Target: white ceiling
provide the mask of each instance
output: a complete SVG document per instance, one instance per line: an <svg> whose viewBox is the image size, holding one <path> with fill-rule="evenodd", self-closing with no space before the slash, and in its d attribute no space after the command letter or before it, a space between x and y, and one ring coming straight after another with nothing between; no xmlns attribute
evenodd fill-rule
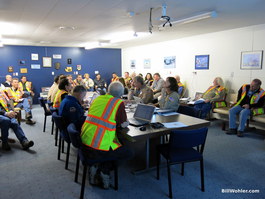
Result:
<svg viewBox="0 0 265 199"><path fill-rule="evenodd" d="M139 37L133 40L117 43L105 47L112 47L119 48L185 37L200 34L265 23L265 0L162 0L0 0L0 35L4 44L15 45L56 46L83 47L90 42L97 42L101 40L113 40L111 34L127 32L144 32L148 33L149 15L150 8L153 7L153 12L152 21L154 26L153 33L143 38ZM162 12L161 6L165 2L167 6L167 15L174 19L179 19L214 10L218 13L218 17L183 25L173 25L173 27L167 27L164 31L159 31L157 26L163 23L158 20ZM70 27L62 30L57 29L61 26ZM130 17L127 12L133 12L136 14ZM75 26L75 30L69 28Z"/></svg>

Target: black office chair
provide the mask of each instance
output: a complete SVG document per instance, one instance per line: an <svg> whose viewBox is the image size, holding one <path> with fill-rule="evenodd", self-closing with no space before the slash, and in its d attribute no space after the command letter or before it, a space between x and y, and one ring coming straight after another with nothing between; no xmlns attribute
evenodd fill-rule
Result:
<svg viewBox="0 0 265 199"><path fill-rule="evenodd" d="M49 109L52 114L55 112L58 114L58 109L57 108L53 108L52 106L53 105L49 106ZM56 128L55 135L55 146L57 146L58 140L58 128ZM53 135L54 129L54 121L52 117L52 122L51 135Z"/></svg>
<svg viewBox="0 0 265 199"><path fill-rule="evenodd" d="M199 114L198 113L193 107L184 105L180 105L177 112L182 114L190 116L199 118Z"/></svg>
<svg viewBox="0 0 265 199"><path fill-rule="evenodd" d="M172 194L171 175L170 166L176 164L181 164L181 175L184 175L184 163L198 161L200 161L201 185L201 189L204 193L204 177L203 156L204 146L205 144L208 128L200 128L202 129L190 130L175 130L170 133L170 139L168 144L162 144L157 146L157 178L159 181L160 154L166 159L167 163L168 180L169 192L169 197L172 198Z"/></svg>
<svg viewBox="0 0 265 199"><path fill-rule="evenodd" d="M51 111L47 109L45 102L43 97L39 97L38 100L40 105L44 110L44 121L43 132L45 132L46 126L46 122L47 116L51 116L52 115Z"/></svg>
<svg viewBox="0 0 265 199"><path fill-rule="evenodd" d="M68 169L69 158L70 152L70 145L71 143L69 135L67 131L67 127L64 123L62 116L60 116L56 113L58 112L53 112L52 117L55 123L57 128L58 128L60 132L59 137L58 155L58 160L60 160L61 148L63 153L64 146L63 143L65 140L67 144L66 160L65 165L65 169Z"/></svg>
<svg viewBox="0 0 265 199"><path fill-rule="evenodd" d="M86 177L88 166L90 167L95 164L107 162L112 162L112 163L114 167L114 177L115 182L114 189L117 190L118 190L118 166L116 162L117 161L115 158L111 158L107 159L106 158L102 159L89 159L84 156L82 151L80 147L81 147L82 142L81 141L80 132L77 131L75 126L72 122L67 128L71 142L74 147L78 148L77 160L76 165L75 178L75 182L78 182L79 166L80 159L83 165L83 173L81 189L80 195L80 199L83 199L84 197L84 193L85 187Z"/></svg>

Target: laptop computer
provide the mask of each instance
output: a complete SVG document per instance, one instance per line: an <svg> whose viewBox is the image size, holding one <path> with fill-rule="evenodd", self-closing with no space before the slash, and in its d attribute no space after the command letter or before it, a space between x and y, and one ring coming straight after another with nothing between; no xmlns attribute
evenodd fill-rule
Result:
<svg viewBox="0 0 265 199"><path fill-rule="evenodd" d="M134 112L133 118L129 118L129 123L130 125L138 127L141 126L148 124L151 122L155 109L155 107L150 105L140 104L138 104L136 108L135 113Z"/></svg>

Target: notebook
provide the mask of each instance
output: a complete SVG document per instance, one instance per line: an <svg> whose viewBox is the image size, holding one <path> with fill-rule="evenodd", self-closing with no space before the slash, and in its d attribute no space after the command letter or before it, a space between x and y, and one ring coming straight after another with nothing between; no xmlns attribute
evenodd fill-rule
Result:
<svg viewBox="0 0 265 199"><path fill-rule="evenodd" d="M203 94L202 92L197 92L196 91L195 96L193 100L188 102L188 104L191 104L192 105L204 102L204 99L202 98Z"/></svg>
<svg viewBox="0 0 265 199"><path fill-rule="evenodd" d="M140 104L138 104L136 108L135 112L132 119L131 117L129 120L129 124L137 127L148 124L151 122L155 109L155 107L150 105Z"/></svg>

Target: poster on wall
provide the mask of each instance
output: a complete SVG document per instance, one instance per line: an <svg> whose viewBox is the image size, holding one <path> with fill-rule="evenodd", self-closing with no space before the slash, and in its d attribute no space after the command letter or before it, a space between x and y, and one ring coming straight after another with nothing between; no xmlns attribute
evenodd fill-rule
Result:
<svg viewBox="0 0 265 199"><path fill-rule="evenodd" d="M150 69L151 67L151 60L149 59L144 59L144 69Z"/></svg>
<svg viewBox="0 0 265 199"><path fill-rule="evenodd" d="M32 53L31 56L31 60L38 60L39 58L38 59L38 54L34 53Z"/></svg>
<svg viewBox="0 0 265 199"><path fill-rule="evenodd" d="M136 61L134 60L130 60L130 67L131 69L135 69L136 67Z"/></svg>
<svg viewBox="0 0 265 199"><path fill-rule="evenodd" d="M166 69L175 68L175 64L176 56L167 56L169 57L164 57L164 68Z"/></svg>
<svg viewBox="0 0 265 199"><path fill-rule="evenodd" d="M196 55L195 58L195 69L198 70L204 70L209 69L209 55Z"/></svg>
<svg viewBox="0 0 265 199"><path fill-rule="evenodd" d="M57 61L54 65L55 69L58 70L60 69L60 63L58 62Z"/></svg>
<svg viewBox="0 0 265 199"><path fill-rule="evenodd" d="M60 54L53 54L53 59L62 59L62 55Z"/></svg>
<svg viewBox="0 0 265 199"><path fill-rule="evenodd" d="M77 65L77 70L81 70L82 66L81 68L81 65Z"/></svg>
<svg viewBox="0 0 265 199"><path fill-rule="evenodd" d="M249 70L256 69L262 69L262 62L263 56L263 52L261 49L260 51L256 51L242 52L241 55L241 69L251 69Z"/></svg>
<svg viewBox="0 0 265 199"><path fill-rule="evenodd" d="M40 69L41 67L41 65L39 64L31 64L31 69Z"/></svg>
<svg viewBox="0 0 265 199"><path fill-rule="evenodd" d="M20 68L20 73L28 73L27 68Z"/></svg>
<svg viewBox="0 0 265 199"><path fill-rule="evenodd" d="M43 67L52 67L52 58L50 57L43 57Z"/></svg>
<svg viewBox="0 0 265 199"><path fill-rule="evenodd" d="M67 72L72 72L72 67L66 67L65 70Z"/></svg>
<svg viewBox="0 0 265 199"><path fill-rule="evenodd" d="M8 72L13 73L14 72L13 67L14 66L8 66Z"/></svg>
<svg viewBox="0 0 265 199"><path fill-rule="evenodd" d="M20 60L18 61L19 65L26 65L26 61L24 60Z"/></svg>

